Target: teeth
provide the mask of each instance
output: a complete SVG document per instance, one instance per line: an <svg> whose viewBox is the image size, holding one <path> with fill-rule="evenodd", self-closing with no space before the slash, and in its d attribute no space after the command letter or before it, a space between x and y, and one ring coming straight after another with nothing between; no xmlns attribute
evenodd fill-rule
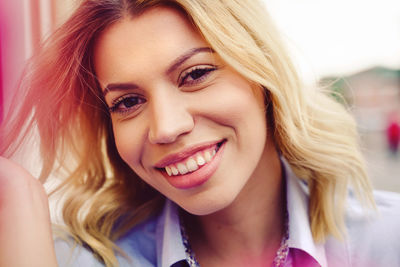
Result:
<svg viewBox="0 0 400 267"><path fill-rule="evenodd" d="M197 154L196 161L199 166L200 166L204 165L206 162L204 158L199 154L198 156Z"/></svg>
<svg viewBox="0 0 400 267"><path fill-rule="evenodd" d="M179 172L177 168L173 166L172 165L171 170L173 175L178 175Z"/></svg>
<svg viewBox="0 0 400 267"><path fill-rule="evenodd" d="M206 151L204 154L204 155L206 162L210 162L212 158L212 156L209 151Z"/></svg>
<svg viewBox="0 0 400 267"><path fill-rule="evenodd" d="M172 172L170 167L169 169L168 165L166 168L165 166L165 169L168 175L171 176Z"/></svg>
<svg viewBox="0 0 400 267"><path fill-rule="evenodd" d="M186 160L186 162L183 161L177 164L173 164L165 167L165 170L169 177L170 176L182 175L198 170L200 165L201 166L211 161L215 155L216 153L216 149L211 149L213 150L205 150L207 151L197 153L194 157L190 157L190 158Z"/></svg>
<svg viewBox="0 0 400 267"><path fill-rule="evenodd" d="M188 169L185 164L181 163L180 162L177 166L178 169L180 174L183 175L187 173L188 173Z"/></svg>
<svg viewBox="0 0 400 267"><path fill-rule="evenodd" d="M191 172L192 172L198 169L198 167L197 163L194 159L190 158L186 163L187 169Z"/></svg>

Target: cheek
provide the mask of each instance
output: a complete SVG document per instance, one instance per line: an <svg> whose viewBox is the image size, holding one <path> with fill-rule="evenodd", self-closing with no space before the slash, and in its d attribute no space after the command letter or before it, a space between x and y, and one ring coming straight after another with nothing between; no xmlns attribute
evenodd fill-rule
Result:
<svg viewBox="0 0 400 267"><path fill-rule="evenodd" d="M200 98L198 100L203 106L203 111L208 113L207 115L215 120L218 120L218 123L233 127L246 128L255 130L265 132L267 127L263 92L259 89L255 89L245 80L239 77L234 77L236 78L227 79L218 83Z"/></svg>
<svg viewBox="0 0 400 267"><path fill-rule="evenodd" d="M217 90L212 90L216 92L211 98L209 108L213 108L212 120L220 125L226 126L232 130L228 136L231 140L233 145L231 148L233 154L242 155L241 157L232 157L229 161L235 165L242 166L244 158L248 162L256 163L263 152L267 139L267 122L265 110L263 93L259 89L258 95L248 82L241 79L234 79L219 86ZM247 172L242 175L248 175L247 171L251 172L251 169L257 167L253 164L246 164L247 166L242 170Z"/></svg>
<svg viewBox="0 0 400 267"><path fill-rule="evenodd" d="M143 148L142 147L144 143L143 136L143 130L135 124L128 120L129 121L113 123L113 127L115 142L118 152L123 160L136 172L140 165L140 156L142 152Z"/></svg>

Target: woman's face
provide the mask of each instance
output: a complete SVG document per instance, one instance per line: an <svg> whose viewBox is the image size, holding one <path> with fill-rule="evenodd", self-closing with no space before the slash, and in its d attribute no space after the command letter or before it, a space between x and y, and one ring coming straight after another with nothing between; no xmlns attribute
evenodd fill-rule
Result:
<svg viewBox="0 0 400 267"><path fill-rule="evenodd" d="M209 45L192 27L181 13L171 8L160 7L149 10L135 18L127 18L113 25L104 32L97 41L95 48L95 69L111 114L116 145L122 159L146 182L189 212L199 215L208 214L222 209L232 203L251 178L265 176L265 168L260 167L259 160L269 160L273 146L267 138L267 126L263 95L260 90L251 84L222 61Z"/></svg>

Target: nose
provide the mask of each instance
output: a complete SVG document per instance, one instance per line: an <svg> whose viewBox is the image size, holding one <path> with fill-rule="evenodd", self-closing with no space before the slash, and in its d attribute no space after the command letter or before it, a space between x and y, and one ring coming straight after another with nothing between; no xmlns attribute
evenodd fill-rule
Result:
<svg viewBox="0 0 400 267"><path fill-rule="evenodd" d="M151 100L150 106L151 112L149 134L148 138L151 144L165 144L174 142L180 136L190 132L194 126L194 119L191 113L189 112L187 104L178 98L169 96L165 97L158 97Z"/></svg>

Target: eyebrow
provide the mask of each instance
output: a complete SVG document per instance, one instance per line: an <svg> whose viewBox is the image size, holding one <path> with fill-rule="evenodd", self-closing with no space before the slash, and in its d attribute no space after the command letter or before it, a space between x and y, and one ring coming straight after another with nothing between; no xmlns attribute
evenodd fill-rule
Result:
<svg viewBox="0 0 400 267"><path fill-rule="evenodd" d="M194 48L187 51L187 52L180 56L172 62L171 66L167 69L166 73L169 74L173 72L174 71L186 61L195 55L199 53L207 52L210 53L214 53L213 49L209 47L202 47L198 48ZM140 87L133 83L111 83L106 86L103 92L103 96L105 96L108 92L118 90L127 90L138 89L136 88Z"/></svg>
<svg viewBox="0 0 400 267"><path fill-rule="evenodd" d="M212 48L208 47L201 47L199 48L195 48L191 49L182 55L180 56L175 60L173 62L169 68L168 69L166 73L169 74L174 71L181 65L186 61L195 55L199 53L205 52L214 53L214 51Z"/></svg>
<svg viewBox="0 0 400 267"><path fill-rule="evenodd" d="M118 90L129 90L136 89L139 87L135 84L131 83L111 83L113 84L108 84L105 88L103 92L104 97L108 92Z"/></svg>

